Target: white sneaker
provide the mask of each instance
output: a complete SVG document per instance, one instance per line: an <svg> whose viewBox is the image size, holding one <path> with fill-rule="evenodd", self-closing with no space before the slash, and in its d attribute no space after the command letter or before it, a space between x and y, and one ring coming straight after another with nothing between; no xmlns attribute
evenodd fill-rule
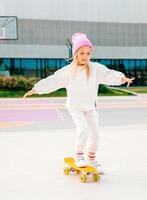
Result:
<svg viewBox="0 0 147 200"><path fill-rule="evenodd" d="M104 170L100 164L96 161L94 160L95 161L88 160L87 163L88 161L88 165L96 168L99 174L104 174Z"/></svg>
<svg viewBox="0 0 147 200"><path fill-rule="evenodd" d="M75 159L75 163L77 167L85 167L86 166L86 162L84 158L82 157L78 157Z"/></svg>

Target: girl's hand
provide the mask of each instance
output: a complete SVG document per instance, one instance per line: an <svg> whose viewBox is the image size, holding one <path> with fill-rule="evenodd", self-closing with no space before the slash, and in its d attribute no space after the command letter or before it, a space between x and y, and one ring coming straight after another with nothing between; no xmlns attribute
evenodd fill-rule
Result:
<svg viewBox="0 0 147 200"><path fill-rule="evenodd" d="M127 83L127 87L129 87L131 83L132 83L135 78L131 78L123 77L121 80L122 84L123 84Z"/></svg>
<svg viewBox="0 0 147 200"><path fill-rule="evenodd" d="M23 98L27 98L25 97L30 96L36 93L35 89L34 88L30 90L24 94Z"/></svg>

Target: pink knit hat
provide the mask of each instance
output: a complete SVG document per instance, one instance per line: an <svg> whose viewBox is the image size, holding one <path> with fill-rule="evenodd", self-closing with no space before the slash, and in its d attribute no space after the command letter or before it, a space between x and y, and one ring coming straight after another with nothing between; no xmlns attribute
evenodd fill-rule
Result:
<svg viewBox="0 0 147 200"><path fill-rule="evenodd" d="M82 33L74 33L72 36L72 41L73 45L72 48L73 56L77 50L81 47L84 46L88 46L92 48L93 48L93 46L91 42L87 37L86 34Z"/></svg>

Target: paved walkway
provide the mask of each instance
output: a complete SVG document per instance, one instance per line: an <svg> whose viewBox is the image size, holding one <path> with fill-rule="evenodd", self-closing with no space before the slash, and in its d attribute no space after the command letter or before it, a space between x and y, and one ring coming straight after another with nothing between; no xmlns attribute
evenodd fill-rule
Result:
<svg viewBox="0 0 147 200"><path fill-rule="evenodd" d="M35 129L35 127L40 128L37 126L42 126L44 125L51 128L58 128L56 129L62 128L64 121L65 123L64 128L73 128L72 124L72 120L69 115L65 107L65 98L28 98L24 100L20 98L15 98L11 99L7 98L0 98L0 129L6 131L10 130L21 131L30 127L30 130ZM134 111L138 114L139 110L143 110L147 108L147 95L139 95L141 96L117 97L99 97L98 100L97 107L99 111L103 118L104 113L106 113L106 119L108 115L108 117L113 116L114 112L120 110L120 115L124 110L129 116L128 110L131 111L130 114L131 116ZM141 117L141 122L146 122L145 116L139 116ZM126 119L129 120L129 123L133 123L128 119L126 115L123 120L125 121ZM114 120L117 121L119 116L116 115ZM113 119L110 120L106 120L112 123ZM105 122L103 124L105 125L109 122ZM109 115L110 111L114 111ZM137 121L140 121L137 117Z"/></svg>
<svg viewBox="0 0 147 200"><path fill-rule="evenodd" d="M21 99L0 99L0 158L1 162L0 167L0 200L42 200L55 199L88 200L90 199L95 200L99 199L104 200L110 199L117 200L146 200L147 196L146 184L147 182L147 147L146 143L147 139L147 95L142 95L135 97L100 97L98 107L102 119L100 129L100 148L97 156L104 167L106 172L99 183L95 183L91 182L87 184L80 183L79 177L74 175L64 176L62 168L64 166L63 157L73 155L74 138L75 132L73 123L70 116L64 107L65 98L57 99L53 98L49 99L33 99L29 98L24 101Z"/></svg>

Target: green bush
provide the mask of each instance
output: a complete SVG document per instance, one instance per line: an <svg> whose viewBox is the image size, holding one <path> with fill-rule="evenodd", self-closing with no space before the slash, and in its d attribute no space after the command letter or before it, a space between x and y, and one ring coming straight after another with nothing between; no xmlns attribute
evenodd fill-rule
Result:
<svg viewBox="0 0 147 200"><path fill-rule="evenodd" d="M8 77L0 76L0 88L3 89L17 89L28 90L32 88L33 86L39 79L35 77L28 78L21 76L12 76Z"/></svg>
<svg viewBox="0 0 147 200"><path fill-rule="evenodd" d="M101 94L106 94L111 93L112 90L105 85L101 84L100 83L98 93Z"/></svg>
<svg viewBox="0 0 147 200"><path fill-rule="evenodd" d="M8 77L0 76L0 97L19 97L23 96L24 93L32 88L37 81L38 83L39 79L35 77L33 77L28 78L21 76L14 76ZM133 95L131 92L123 90L122 89L109 87L105 85L100 85L98 93L99 93L99 95L111 96L114 95ZM67 96L67 94L66 89L60 89L57 91L48 94L42 96ZM38 97L43 95L36 95Z"/></svg>

